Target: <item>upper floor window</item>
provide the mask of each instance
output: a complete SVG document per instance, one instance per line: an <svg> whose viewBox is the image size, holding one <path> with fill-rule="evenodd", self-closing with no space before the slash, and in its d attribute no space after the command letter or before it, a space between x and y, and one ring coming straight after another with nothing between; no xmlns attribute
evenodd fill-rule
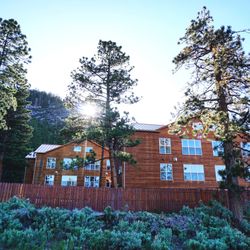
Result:
<svg viewBox="0 0 250 250"><path fill-rule="evenodd" d="M87 187L99 187L99 176L85 176L84 182L84 186Z"/></svg>
<svg viewBox="0 0 250 250"><path fill-rule="evenodd" d="M74 150L73 148L74 152L81 152L82 148L81 146L74 146Z"/></svg>
<svg viewBox="0 0 250 250"><path fill-rule="evenodd" d="M224 154L224 149L221 141L212 141L213 156L223 156Z"/></svg>
<svg viewBox="0 0 250 250"><path fill-rule="evenodd" d="M199 131L197 130L203 130L203 124L200 122L193 122L192 125L193 130Z"/></svg>
<svg viewBox="0 0 250 250"><path fill-rule="evenodd" d="M46 168L54 169L56 166L56 158L54 157L48 157L47 159Z"/></svg>
<svg viewBox="0 0 250 250"><path fill-rule="evenodd" d="M221 174L220 175L219 171L224 171L225 169L225 165L215 165L215 173L216 181L222 181L223 180Z"/></svg>
<svg viewBox="0 0 250 250"><path fill-rule="evenodd" d="M160 163L160 180L173 180L172 165L173 164L167 163Z"/></svg>
<svg viewBox="0 0 250 250"><path fill-rule="evenodd" d="M242 151L242 156L245 157L250 157L250 142L243 142L241 143Z"/></svg>
<svg viewBox="0 0 250 250"><path fill-rule="evenodd" d="M160 154L171 154L171 139L169 138L159 138L159 148Z"/></svg>
<svg viewBox="0 0 250 250"><path fill-rule="evenodd" d="M62 176L61 185L64 186L76 186L77 184L77 176L62 175L64 176Z"/></svg>
<svg viewBox="0 0 250 250"><path fill-rule="evenodd" d="M200 140L190 139L182 139L182 154L185 155L202 155L201 141Z"/></svg>
<svg viewBox="0 0 250 250"><path fill-rule="evenodd" d="M91 163L87 165L84 167L86 171L87 170L98 170L99 172L100 168L100 161L98 161L94 163Z"/></svg>
<svg viewBox="0 0 250 250"><path fill-rule="evenodd" d="M50 185L50 186L54 185L54 175L46 175L45 178L45 185Z"/></svg>
<svg viewBox="0 0 250 250"><path fill-rule="evenodd" d="M205 180L204 171L204 167L203 165L193 164L184 164L184 180L189 181L203 181Z"/></svg>
<svg viewBox="0 0 250 250"><path fill-rule="evenodd" d="M91 153L89 152L93 151L93 147L86 147L85 150L86 153Z"/></svg>

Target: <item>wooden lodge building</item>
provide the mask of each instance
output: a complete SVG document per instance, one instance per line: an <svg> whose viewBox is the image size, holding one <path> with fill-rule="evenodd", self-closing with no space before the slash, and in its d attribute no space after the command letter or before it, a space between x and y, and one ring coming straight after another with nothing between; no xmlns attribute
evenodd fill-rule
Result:
<svg viewBox="0 0 250 250"><path fill-rule="evenodd" d="M132 166L124 162L119 168L118 175L124 188L211 188L218 187L220 179L219 170L226 169L221 156L224 152L220 142L215 140L211 132L204 140L198 133L194 137L191 133L184 138L169 133L169 127L160 125L144 124L136 123L134 127L136 131L134 137L139 138L141 142L138 146L124 149L127 152L132 153L137 162L136 166ZM53 185L64 185L62 186L75 185L89 187L110 187L111 182L110 163L108 156L108 151L106 148L102 167L99 160L94 164L90 164L82 168L68 169L61 166L69 164L78 156L80 157L85 156L92 150L96 153L96 159L101 159L101 146L92 141L84 141L79 143L73 142L63 145L41 145L34 153L27 156L28 164L25 175L25 183ZM241 152L243 157L250 158L250 142L239 142L243 148L249 150ZM250 182L243 179L238 179L241 185L250 187ZM194 122L191 129L199 129L202 123Z"/></svg>
<svg viewBox="0 0 250 250"><path fill-rule="evenodd" d="M26 168L24 182L27 183L51 185L74 186L96 187L103 186L110 187L111 183L110 162L108 158L108 151L105 147L104 152L103 166L101 170L101 161L99 160L94 163L89 164L83 167L74 166L74 160L78 158L84 158L93 151L96 154L95 159L101 159L102 153L102 149L100 145L92 141L73 142L63 145L57 145L43 144L37 148L35 152L33 152L26 156L28 164ZM101 181L100 178L100 172L101 174Z"/></svg>

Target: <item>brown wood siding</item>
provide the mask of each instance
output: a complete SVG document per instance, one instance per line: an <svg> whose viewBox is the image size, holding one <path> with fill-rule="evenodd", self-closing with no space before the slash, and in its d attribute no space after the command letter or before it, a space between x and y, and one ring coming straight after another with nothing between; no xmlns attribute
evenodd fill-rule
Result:
<svg viewBox="0 0 250 250"><path fill-rule="evenodd" d="M26 160L27 163L25 168L24 179L24 183L29 184L31 184L33 180L33 176L34 170L35 159L33 158L29 159Z"/></svg>
<svg viewBox="0 0 250 250"><path fill-rule="evenodd" d="M122 181L123 187L128 188L212 188L216 188L219 186L215 176L215 165L224 165L223 160L219 157L213 156L212 143L214 139L212 133L205 139L201 139L202 151L202 155L198 156L190 155L183 155L182 150L181 139L176 135L172 135L168 133L168 127L164 127L156 132L138 131L134 134L134 138L138 138L142 141L138 146L131 148L126 148L126 151L132 153L137 162L136 166L131 166L124 162L122 174L118 176ZM54 185L61 185L61 181L62 175L77 175L77 186L84 186L84 176L99 176L99 171L92 171L81 169L76 171L70 170L62 170L60 163L64 158L73 158L84 155L85 147L85 141L80 144L74 143L70 143L58 148L43 154L39 153L37 156L34 173L33 184L44 184L45 175L55 175ZM183 164L200 164L204 166L204 171L205 181L184 181ZM171 163L173 172L173 180L160 180L160 163ZM159 137L171 138L171 154L160 154L159 149ZM102 177L99 186L104 187L107 179L111 180L111 172L106 170L106 159L103 165ZM57 161L56 169L46 169L47 157L56 157ZM101 159L101 146L95 143L88 142L86 146L92 146L97 155L96 158ZM250 182L240 179L240 184L250 188ZM74 152L73 147L77 145L83 146L81 152ZM108 151L105 149L105 157L108 157ZM188 139L198 139L191 136Z"/></svg>
<svg viewBox="0 0 250 250"><path fill-rule="evenodd" d="M205 139L201 139L202 151L202 155L198 156L192 155L182 155L182 148L181 139L176 135L172 135L168 133L168 128L159 129L158 133L154 132L143 132L137 131L133 137L141 139L141 144L133 148L127 148L126 151L132 153L137 162L136 167L126 164L125 174L123 177L125 181L125 187L128 188L183 188L203 188L208 187L215 188L219 186L215 176L215 165L224 165L223 160L219 157L213 156L212 140L215 140L211 134ZM183 164L200 164L204 166L205 181L185 181L184 178ZM171 163L173 172L173 180L160 180L160 163ZM160 154L159 149L159 137L170 138L171 140L171 154ZM240 180L241 184L249 187L249 183L244 180ZM198 139L191 136L189 136L189 139Z"/></svg>
<svg viewBox="0 0 250 250"><path fill-rule="evenodd" d="M85 141L81 143L70 143L50 151L46 153L37 153L37 156L34 171L34 180L33 184L44 184L46 174L47 175L54 175L54 185L61 185L61 181L62 175L72 175L77 176L77 186L84 186L84 176L100 176L100 171L95 171L85 170L84 168L80 168L77 170L66 170L62 169L61 161L62 162L64 158L69 158L84 157L85 153L85 145L86 147ZM100 186L104 186L107 178L110 178L110 171L106 171L106 159L105 159L103 163L103 168L102 175L100 183ZM100 159L102 150L98 144L87 141L87 147L93 147L93 149L96 154L96 160ZM52 157L56 158L56 168L52 169L46 168L47 160L48 157ZM74 146L81 146L82 148L81 152L74 152ZM105 149L104 157L108 159L108 151Z"/></svg>

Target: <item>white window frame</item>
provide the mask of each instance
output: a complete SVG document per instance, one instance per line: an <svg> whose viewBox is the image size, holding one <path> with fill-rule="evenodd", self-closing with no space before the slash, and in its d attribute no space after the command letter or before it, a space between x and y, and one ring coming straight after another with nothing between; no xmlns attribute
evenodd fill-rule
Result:
<svg viewBox="0 0 250 250"><path fill-rule="evenodd" d="M224 149L221 141L212 141L213 156L217 156L220 157L224 155Z"/></svg>
<svg viewBox="0 0 250 250"><path fill-rule="evenodd" d="M85 176L84 179L84 187L93 187L97 188L99 187L99 183L100 177L98 176Z"/></svg>
<svg viewBox="0 0 250 250"><path fill-rule="evenodd" d="M217 182L219 182L223 180L221 174L220 176L219 171L224 170L225 170L225 165L215 165L215 178Z"/></svg>
<svg viewBox="0 0 250 250"><path fill-rule="evenodd" d="M168 163L160 163L160 180L166 181L170 181L173 180L173 175L172 164Z"/></svg>
<svg viewBox="0 0 250 250"><path fill-rule="evenodd" d="M85 165L84 169L86 170L99 171L100 171L100 161L96 161L95 163L92 163Z"/></svg>
<svg viewBox="0 0 250 250"><path fill-rule="evenodd" d="M45 175L45 177L44 184L49 186L53 186L54 184L54 180L55 176L53 175Z"/></svg>
<svg viewBox="0 0 250 250"><path fill-rule="evenodd" d="M171 154L171 139L169 138L162 137L160 138L159 139L159 153L162 154Z"/></svg>
<svg viewBox="0 0 250 250"><path fill-rule="evenodd" d="M63 186L77 186L77 176L69 175L62 175L61 184Z"/></svg>
<svg viewBox="0 0 250 250"><path fill-rule="evenodd" d="M82 151L82 147L78 145L76 146L74 146L73 151L76 152L81 152Z"/></svg>
<svg viewBox="0 0 250 250"><path fill-rule="evenodd" d="M46 166L47 169L55 169L56 167L56 158L54 157L47 157Z"/></svg>
<svg viewBox="0 0 250 250"><path fill-rule="evenodd" d="M183 167L184 181L205 181L205 178L204 165L200 164L183 164Z"/></svg>
<svg viewBox="0 0 250 250"><path fill-rule="evenodd" d="M242 153L242 157L245 158L250 158L250 142L241 142ZM249 151L244 151L244 149L247 150Z"/></svg>
<svg viewBox="0 0 250 250"><path fill-rule="evenodd" d="M93 151L93 147L86 147L85 149L85 153L91 153L89 152Z"/></svg>
<svg viewBox="0 0 250 250"><path fill-rule="evenodd" d="M201 140L193 139L183 139L181 140L182 142L182 155L194 155L201 156L202 154L202 145ZM184 149L188 150L186 151L188 152L184 152Z"/></svg>

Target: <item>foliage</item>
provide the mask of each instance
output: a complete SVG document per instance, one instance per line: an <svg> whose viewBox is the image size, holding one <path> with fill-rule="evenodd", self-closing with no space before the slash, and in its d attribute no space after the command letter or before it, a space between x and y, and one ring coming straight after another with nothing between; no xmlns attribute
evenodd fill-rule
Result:
<svg viewBox="0 0 250 250"><path fill-rule="evenodd" d="M0 19L0 100L0 180L2 165L3 163L3 173L2 180L4 181L21 182L22 180L25 163L24 158L29 150L28 145L29 140L32 134L32 129L29 125L30 115L27 109L29 92L29 85L26 79L26 70L24 64L29 63L30 61L29 50L26 39L26 36L22 34L19 24L13 19L6 20Z"/></svg>
<svg viewBox="0 0 250 250"><path fill-rule="evenodd" d="M15 94L17 90L17 86L21 83L22 85L25 81L25 77L26 71L24 67L24 64L29 62L30 58L29 53L29 49L27 45L26 36L22 34L20 26L16 21L12 19L6 20L0 18L0 78L1 82L0 87L0 124L0 130L7 128L5 117L9 109L11 108L15 110L17 105L16 100Z"/></svg>
<svg viewBox="0 0 250 250"><path fill-rule="evenodd" d="M176 121L173 127L173 131L178 134L187 134L187 130L183 131L185 126L190 126L194 119L200 120L203 124L203 128L200 134L205 137L212 131L217 141L222 141L222 146L224 149L224 154L223 158L225 163L226 169L223 173L222 187L229 189L229 196L230 208L240 221L242 218L242 211L240 198L239 194L242 190L237 181L237 177L246 178L250 176L250 173L245 165L249 165L244 158L241 157L241 147L237 141L237 137L242 141L249 141L250 123L250 100L249 96L250 86L249 82L250 76L250 56L244 52L242 43L244 40L237 31L233 31L230 26L226 27L222 26L217 29L213 26L213 19L205 6L198 14L196 20L192 20L190 25L186 30L185 34L180 40L179 44L183 44L183 48L173 61L176 65L176 69L185 66L192 71L192 82L188 84L185 94L185 100L179 109L176 115Z"/></svg>
<svg viewBox="0 0 250 250"><path fill-rule="evenodd" d="M95 164L98 160L98 158L96 161L96 153L92 150L85 156L87 157L83 157L75 156L77 157L71 160L70 164L66 163L62 160L60 163L61 167L66 170L77 170L86 166L87 165L91 164Z"/></svg>
<svg viewBox="0 0 250 250"><path fill-rule="evenodd" d="M112 186L117 188L117 171L121 160L118 156L123 156L122 160L128 160L133 163L132 155L125 157L119 153L128 145L129 138L133 132L132 126L129 125L128 113L126 113L122 116L116 107L122 103L133 104L139 100L131 90L137 84L137 80L133 79L130 74L133 68L129 64L130 58L122 51L122 47L111 41L101 41L100 39L98 46L96 55L90 59L83 57L80 61L80 67L72 72L72 77L73 81L69 87L69 93L66 99L68 106L72 109L72 114L65 129L63 130L64 134L69 135L68 131L73 130L73 136L84 136L99 142L103 149L105 145L109 150L109 154L112 177ZM87 117L80 119L76 117L77 110L83 108L87 103L94 104L99 107L99 113L95 119ZM79 121L77 125L72 121ZM86 133L81 133L82 129Z"/></svg>
<svg viewBox="0 0 250 250"><path fill-rule="evenodd" d="M0 249L248 249L250 246L250 239L245 235L243 230L232 227L233 220L232 213L217 202L212 202L208 207L201 203L200 207L193 209L185 207L177 214L156 214L147 212L113 211L111 207L107 207L103 213L96 212L89 208L69 210L65 209L45 207L37 208L27 201L14 197L6 202L0 203ZM246 219L245 223L250 223Z"/></svg>
<svg viewBox="0 0 250 250"><path fill-rule="evenodd" d="M30 89L30 95L28 98L29 104L28 108L31 112L31 118L30 124L33 129L33 135L30 141L29 145L32 150L34 150L39 146L44 143L49 144L62 144L65 142L63 137L61 136L60 131L65 125L65 120L68 116L68 112L64 106L64 104L60 97L54 95L50 93L47 93L43 91L36 90Z"/></svg>

